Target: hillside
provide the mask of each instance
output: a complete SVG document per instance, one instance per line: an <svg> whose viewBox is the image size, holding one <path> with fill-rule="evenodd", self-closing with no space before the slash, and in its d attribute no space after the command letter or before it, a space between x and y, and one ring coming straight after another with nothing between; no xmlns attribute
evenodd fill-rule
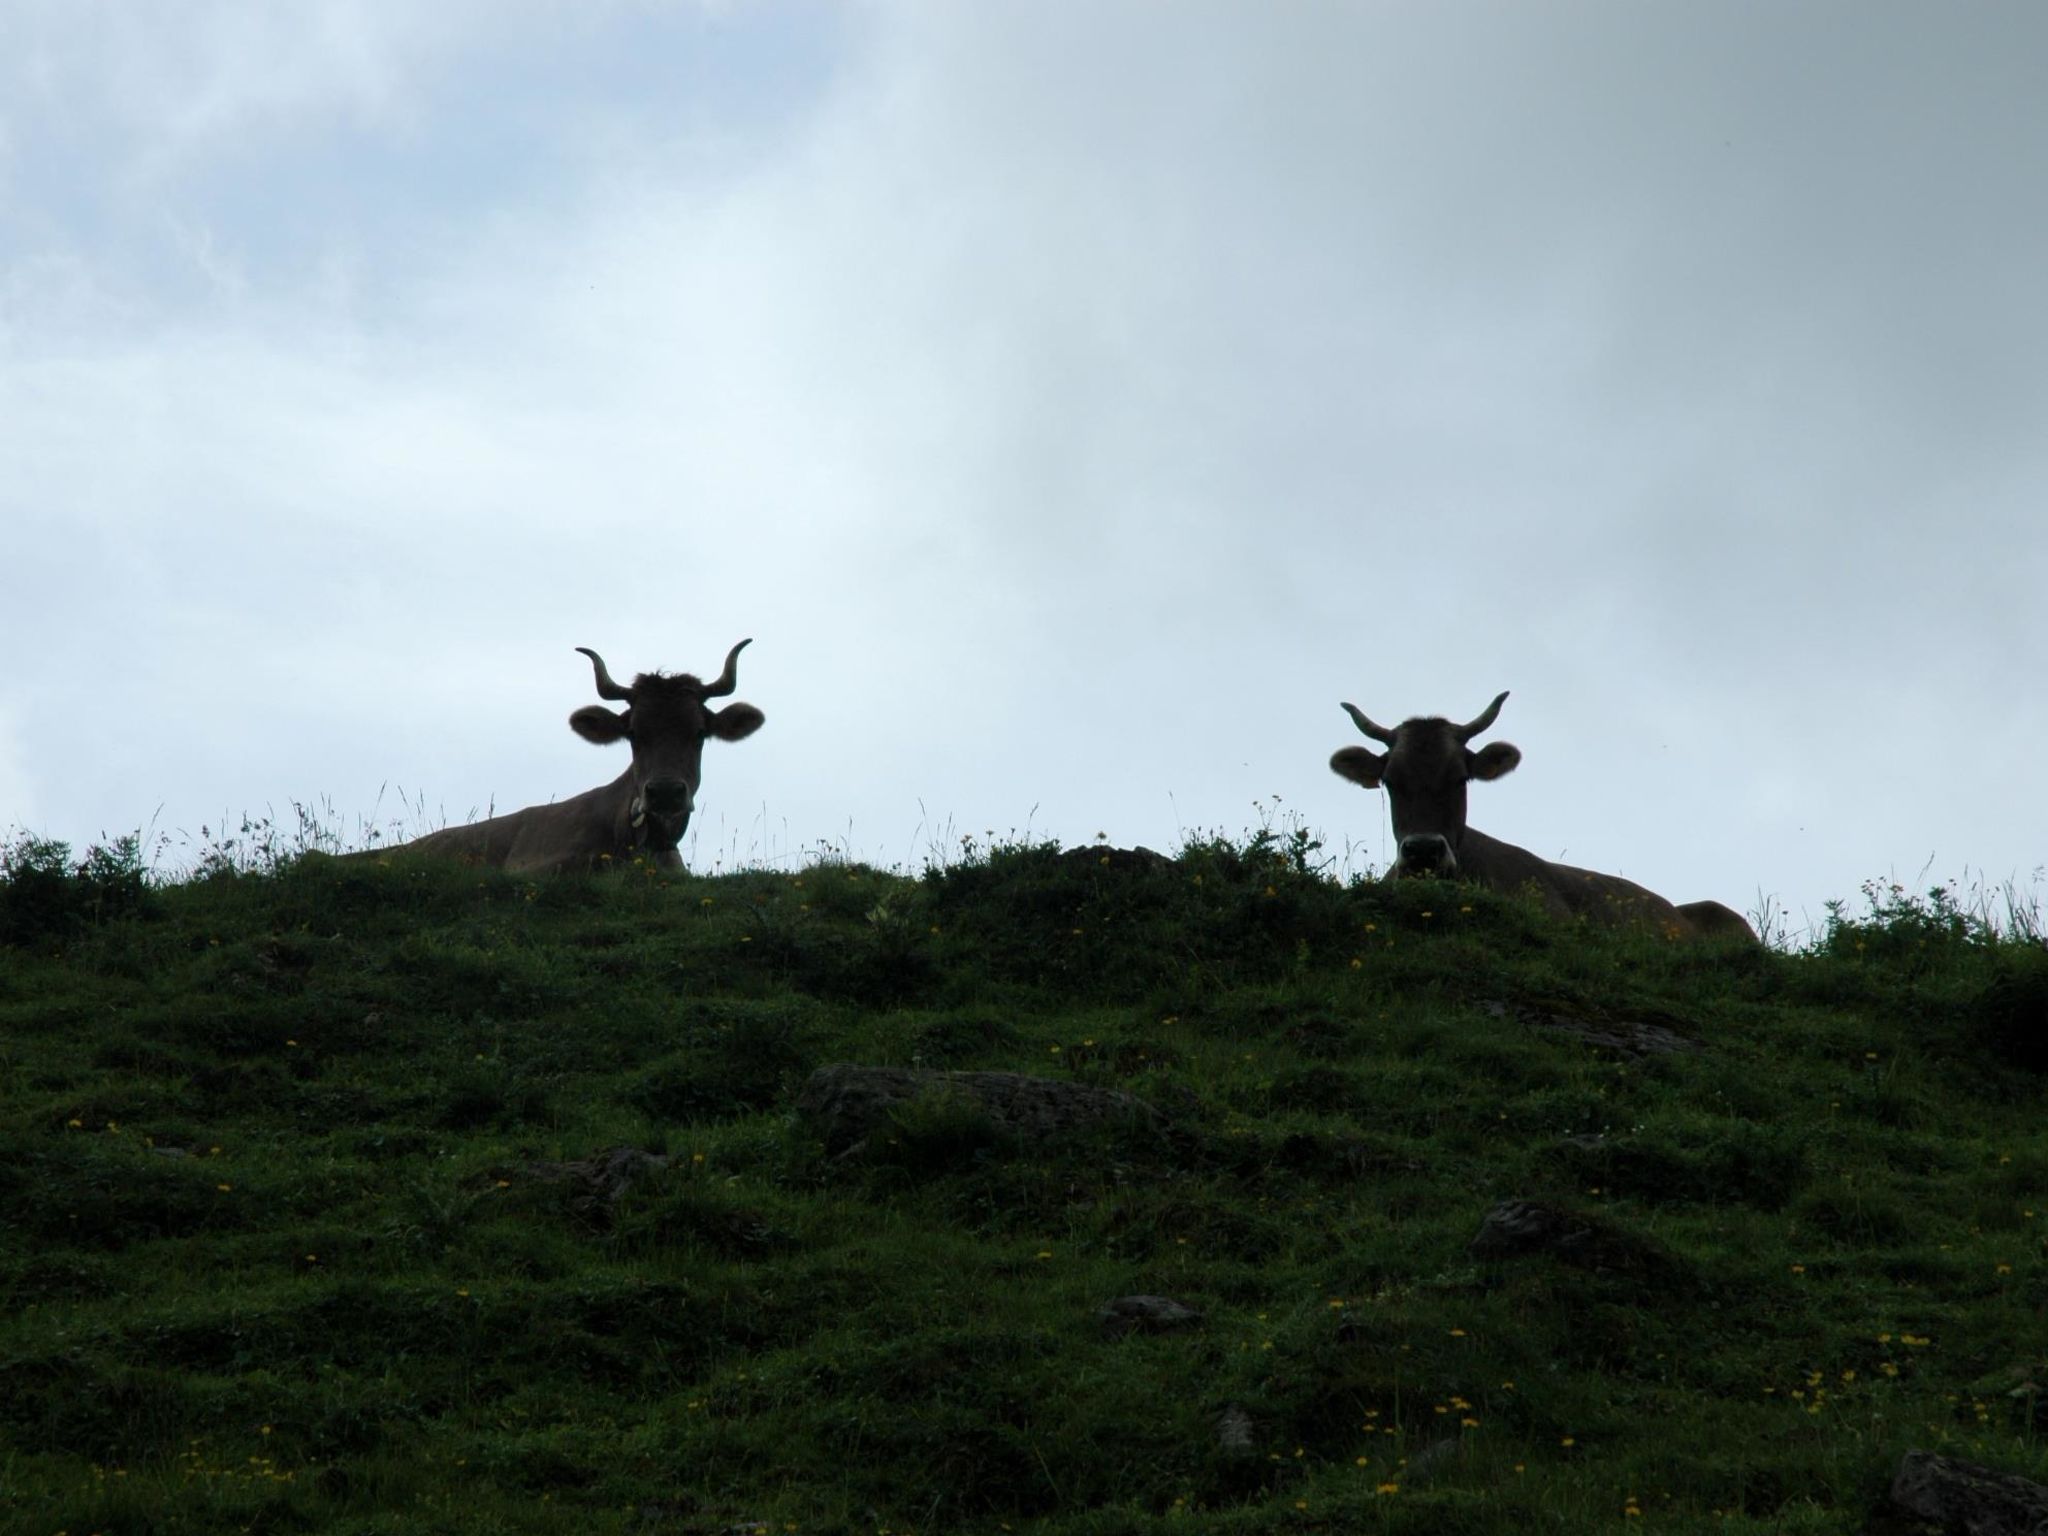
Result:
<svg viewBox="0 0 2048 1536"><path fill-rule="evenodd" d="M1916 1447L2048 1482L2038 1385L2048 1376L2048 953L1931 897L1881 889L1801 953L1691 945L1557 926L1527 905L1454 885L1338 886L1313 872L1311 840L1194 843L1175 860L1109 849L981 848L918 880L845 863L702 879L640 871L532 882L444 866L309 859L154 886L121 847L78 864L18 842L0 889L0 1529L28 1532L1316 1532L1860 1532ZM1017 1077L919 1078L818 1070L840 1064Z"/></svg>

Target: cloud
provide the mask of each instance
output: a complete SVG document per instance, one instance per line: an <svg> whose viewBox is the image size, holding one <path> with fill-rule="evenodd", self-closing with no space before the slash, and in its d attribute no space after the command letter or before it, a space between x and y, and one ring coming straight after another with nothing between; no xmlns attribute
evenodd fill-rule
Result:
<svg viewBox="0 0 2048 1536"><path fill-rule="evenodd" d="M1320 825L1374 839L1385 811L1321 767L1351 737L1338 698L1380 715L1472 712L1503 686L1526 767L1474 809L1488 830L1697 895L1841 885L1890 849L2017 847L2012 797L1915 809L1860 771L1873 730L1924 743L1979 738L2041 644L2044 316L2032 296L2048 227L2027 191L2048 167L2048 128L2022 104L2031 11L1987 7L1972 28L1924 24L1901 8L1660 12L1614 7L1291 11L993 6L867 8L813 35L810 12L323 10L303 32L211 11L173 43L124 42L105 69L51 8L12 69L57 116L5 115L8 141L62 149L108 202L66 200L47 173L6 224L0 485L34 593L0 638L55 637L154 742L167 798L257 805L310 780L355 806L389 780L504 805L569 793L616 769L560 726L585 689L577 643L623 668L704 668L752 634L741 683L770 728L708 764L706 803L810 839L855 824L899 856L922 799L932 820L1170 842L1177 826L1242 823L1275 790ZM117 728L103 726L49 814L135 800ZM152 115L177 125L164 150L143 143ZM39 732L55 694L20 705Z"/></svg>

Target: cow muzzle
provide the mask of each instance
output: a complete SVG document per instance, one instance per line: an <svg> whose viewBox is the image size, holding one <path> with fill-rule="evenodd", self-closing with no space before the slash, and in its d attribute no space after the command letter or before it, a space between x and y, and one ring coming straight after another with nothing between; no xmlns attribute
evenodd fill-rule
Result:
<svg viewBox="0 0 2048 1536"><path fill-rule="evenodd" d="M666 820L688 815L693 810L694 800L693 787L684 779L660 779L647 782L642 791L641 802L647 815Z"/></svg>
<svg viewBox="0 0 2048 1536"><path fill-rule="evenodd" d="M1456 856L1448 839L1440 834L1412 834L1401 839L1399 857L1393 872L1396 876L1443 879L1455 876L1458 869Z"/></svg>

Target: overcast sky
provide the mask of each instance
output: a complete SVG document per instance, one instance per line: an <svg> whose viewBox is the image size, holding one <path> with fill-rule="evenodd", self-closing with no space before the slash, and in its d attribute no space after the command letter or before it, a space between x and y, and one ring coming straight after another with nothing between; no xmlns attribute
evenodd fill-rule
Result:
<svg viewBox="0 0 2048 1536"><path fill-rule="evenodd" d="M713 671L744 636L739 695L768 715L752 740L708 746L691 865L800 861L822 844L886 865L983 830L1175 848L1185 833L1300 815L1357 868L1388 857L1385 802L1326 769L1356 735L1340 699L1387 723L1510 699L1491 735L1523 748L1519 772L1472 791L1473 824L1541 853L1753 911L1762 895L1800 919L1871 878L2035 880L2048 855L2048 11L2033 0L1919 3L969 4L170 3L0 2L0 825L84 842L146 827L179 834L315 801L349 832L402 815L411 830L580 792L624 768L564 723L593 693L584 644L614 670Z"/></svg>

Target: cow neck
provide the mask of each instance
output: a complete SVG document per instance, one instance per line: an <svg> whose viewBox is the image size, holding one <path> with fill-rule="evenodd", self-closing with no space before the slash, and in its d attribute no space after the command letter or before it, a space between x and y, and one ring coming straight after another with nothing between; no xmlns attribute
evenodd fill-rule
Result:
<svg viewBox="0 0 2048 1536"><path fill-rule="evenodd" d="M647 812L642 797L636 794L629 808L629 825L633 835L635 849L663 851L676 849L687 823L688 815L668 822Z"/></svg>

